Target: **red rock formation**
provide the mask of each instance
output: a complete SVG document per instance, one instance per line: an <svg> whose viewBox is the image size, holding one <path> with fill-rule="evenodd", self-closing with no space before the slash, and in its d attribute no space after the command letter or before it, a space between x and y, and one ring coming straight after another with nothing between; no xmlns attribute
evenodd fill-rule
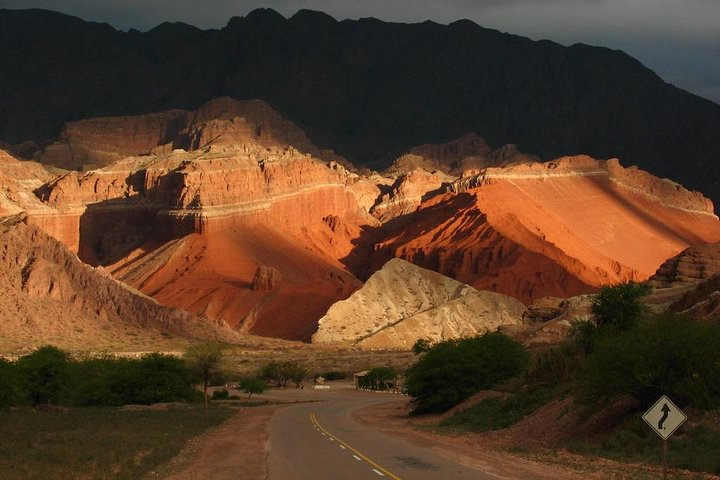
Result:
<svg viewBox="0 0 720 480"><path fill-rule="evenodd" d="M83 173L71 172L47 185L42 195L49 205L75 210L79 216L79 256L89 263L107 265L113 274L167 304L222 320L248 332L297 339L308 339L316 327L315 322L334 301L346 297L360 285L338 260L348 255L363 226L375 222L359 204L356 190L367 191L368 183L336 163L324 164L292 148L270 148L248 144L240 148L215 152L181 152L149 157L129 158L99 170ZM264 265L274 265L284 280L273 289L253 289L253 279L258 268Z"/></svg>
<svg viewBox="0 0 720 480"><path fill-rule="evenodd" d="M653 177L645 172L622 168L616 160L604 162L581 156L564 158L545 163L486 169L478 175L459 180L454 186L454 192L425 202L410 223L398 222L388 226L391 233L374 247L373 268L377 268L390 257L399 257L450 276L475 287L512 295L526 302L548 295L562 297L594 291L600 285L629 280L643 280L649 277L663 260L690 245L712 242L720 240L720 223L713 213L712 204L698 193L690 192L671 182Z"/></svg>
<svg viewBox="0 0 720 480"><path fill-rule="evenodd" d="M257 268L251 284L251 289L255 291L273 291L278 289L282 280L282 272L271 266L262 265Z"/></svg>
<svg viewBox="0 0 720 480"><path fill-rule="evenodd" d="M720 273L720 242L706 245L699 245L687 248L677 255L665 261L650 279L649 283L652 287L657 288L669 287L679 283L695 283L701 280L707 279Z"/></svg>
<svg viewBox="0 0 720 480"><path fill-rule="evenodd" d="M372 215L383 223L393 218L411 213L417 210L424 199L438 192L445 183L449 183L454 179L441 173L429 173L422 169L418 169L402 175L393 183L389 192L382 195L370 211Z"/></svg>
<svg viewBox="0 0 720 480"><path fill-rule="evenodd" d="M526 163L540 160L536 157L519 152L514 145L506 145L494 151L486 141L474 133L469 133L455 140L441 144L427 144L415 147L402 156L398 157L385 172L390 175L400 175L420 168L430 172L437 171L457 177L467 170L476 170L493 166L505 166L514 163Z"/></svg>
<svg viewBox="0 0 720 480"><path fill-rule="evenodd" d="M49 342L62 347L87 349L130 347L161 348L168 343L161 334L169 334L192 338L216 338L231 342L239 339L236 333L219 323L198 319L183 311L159 305L155 300L135 292L103 271L83 264L63 245L34 226L25 224L28 217L24 214L11 219L6 217L0 225L0 282L3 286L3 292L0 296L0 310L2 314L2 327L0 331L0 344L4 350L29 349Z"/></svg>
<svg viewBox="0 0 720 480"><path fill-rule="evenodd" d="M177 110L142 115L95 118L65 124L60 140L48 146L37 156L41 162L72 170L86 170L106 166L128 156L168 153L174 149L213 151L235 150L245 145L261 145L267 147L292 147L326 160L343 160L331 151L319 149L313 145L304 133L291 122L285 119L276 111L260 100L238 101L225 96L208 102L195 111Z"/></svg>

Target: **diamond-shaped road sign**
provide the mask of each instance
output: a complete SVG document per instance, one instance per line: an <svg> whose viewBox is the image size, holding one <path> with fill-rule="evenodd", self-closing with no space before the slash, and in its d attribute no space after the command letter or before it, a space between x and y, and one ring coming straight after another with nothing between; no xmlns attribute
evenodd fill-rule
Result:
<svg viewBox="0 0 720 480"><path fill-rule="evenodd" d="M647 422L652 429L665 441L674 433L676 429L686 421L687 417L669 398L663 395L651 408L646 411L642 418Z"/></svg>

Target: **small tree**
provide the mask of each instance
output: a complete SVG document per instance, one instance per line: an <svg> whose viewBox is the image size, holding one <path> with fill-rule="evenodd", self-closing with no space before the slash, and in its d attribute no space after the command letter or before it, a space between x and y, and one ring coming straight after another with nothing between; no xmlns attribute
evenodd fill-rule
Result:
<svg viewBox="0 0 720 480"><path fill-rule="evenodd" d="M18 386L18 382L15 365L10 362L0 358L0 409L12 406L16 404L17 400Z"/></svg>
<svg viewBox="0 0 720 480"><path fill-rule="evenodd" d="M647 285L631 282L603 287L592 302L592 312L599 328L610 326L622 331L629 330L647 311L647 307L639 300L650 293L651 289Z"/></svg>
<svg viewBox="0 0 720 480"><path fill-rule="evenodd" d="M300 388L303 381L308 377L310 372L308 368L303 365L299 364L293 364L289 366L287 374L289 379L293 381L296 387L296 388Z"/></svg>
<svg viewBox="0 0 720 480"><path fill-rule="evenodd" d="M289 361L283 362L278 362L274 361L265 365L260 369L259 376L260 378L271 381L278 387L285 388L288 382L295 374L300 375L300 371L296 371L297 364ZM304 379L307 375L307 371L303 378Z"/></svg>
<svg viewBox="0 0 720 480"><path fill-rule="evenodd" d="M185 353L185 358L191 368L199 377L203 381L204 404L204 408L207 412L208 404L208 388L211 377L220 370L223 358L222 349L218 343L214 342L205 342L191 346Z"/></svg>
<svg viewBox="0 0 720 480"><path fill-rule="evenodd" d="M246 378L241 381L238 388L242 390L246 393L248 393L248 402L250 402L252 394L257 393L263 393L267 389L267 385L263 380L256 378Z"/></svg>
<svg viewBox="0 0 720 480"><path fill-rule="evenodd" d="M68 354L52 346L44 346L28 355L22 357L16 362L17 370L29 402L33 406L48 403L58 403L63 393L67 389L68 373L70 361Z"/></svg>
<svg viewBox="0 0 720 480"><path fill-rule="evenodd" d="M359 386L362 388L381 391L382 390L387 390L395 386L398 376L396 371L390 367L379 367L371 369L364 377L359 378Z"/></svg>
<svg viewBox="0 0 720 480"><path fill-rule="evenodd" d="M413 344L412 351L417 355L427 352L432 346L432 341L429 339L420 338Z"/></svg>

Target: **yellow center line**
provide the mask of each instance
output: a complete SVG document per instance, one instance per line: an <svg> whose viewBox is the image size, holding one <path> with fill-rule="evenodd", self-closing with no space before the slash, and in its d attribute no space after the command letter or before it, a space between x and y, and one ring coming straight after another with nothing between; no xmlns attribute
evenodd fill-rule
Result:
<svg viewBox="0 0 720 480"><path fill-rule="evenodd" d="M319 422L316 417L314 412L310 412L309 416L312 424L319 428L325 434L350 450L374 467L393 480L402 480L402 479L385 468L376 463L367 456L336 436L327 431Z"/></svg>

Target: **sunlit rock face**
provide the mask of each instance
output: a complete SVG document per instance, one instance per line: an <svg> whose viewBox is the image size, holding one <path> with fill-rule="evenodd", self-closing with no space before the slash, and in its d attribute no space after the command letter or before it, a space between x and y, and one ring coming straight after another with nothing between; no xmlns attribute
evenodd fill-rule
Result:
<svg viewBox="0 0 720 480"><path fill-rule="evenodd" d="M54 166L19 161L6 154L0 165L0 207L5 217L25 213L27 222L40 227L69 247L85 263L102 266L114 276L164 304L224 322L240 331L308 341L331 306L357 291L371 274L396 257L477 289L509 295L526 304L547 296L562 298L595 291L603 284L648 278L663 261L691 245L720 241L720 226L709 200L668 180L662 180L635 168L623 168L617 160L599 161L586 156L565 157L542 164L508 146L494 151L474 134L445 145L426 145L413 150L425 163L406 172L384 173L357 170L330 152L314 147L300 130L262 102L218 99L193 112L173 112L86 122L72 141L91 146L91 152L114 152L123 158L90 171L61 171ZM412 335L407 326L404 334L390 328L362 345L406 345ZM504 166L465 169L484 157ZM446 328L461 336L471 331L465 324ZM170 119L184 119L168 137Z"/></svg>
<svg viewBox="0 0 720 480"><path fill-rule="evenodd" d="M520 324L526 307L513 298L490 292L483 292L432 271L421 268L400 259L393 259L369 278L362 288L345 300L334 304L319 321L318 330L312 337L314 343L342 343L367 348L383 348L410 349L419 338L438 341L472 336L495 330L501 326Z"/></svg>
<svg viewBox="0 0 720 480"><path fill-rule="evenodd" d="M659 314L664 311L681 312L700 319L715 319L720 311L720 243L713 244L692 246L686 249L664 262L650 279L648 283L654 289L647 299L647 303Z"/></svg>
<svg viewBox="0 0 720 480"><path fill-rule="evenodd" d="M65 124L59 140L49 145L36 155L38 161L71 170L88 170L103 167L129 156L164 154L177 150L210 152L237 151L248 145L268 147L285 147L290 145L299 150L327 160L340 160L331 151L319 149L312 144L303 131L282 116L264 102L257 100L238 101L227 97L223 97L208 102L195 111L176 110L133 116L93 118Z"/></svg>
<svg viewBox="0 0 720 480"><path fill-rule="evenodd" d="M238 334L220 322L198 319L184 311L164 306L112 278L106 271L85 265L64 245L48 235L36 226L27 223L27 213L19 216L3 218L0 222L0 282L3 286L0 304L3 322L0 331L0 341L6 350L31 349L48 343L74 349L99 349L123 344L131 345L144 335L150 338L164 335L201 339L220 339L229 342L238 341Z"/></svg>
<svg viewBox="0 0 720 480"><path fill-rule="evenodd" d="M709 200L668 180L662 180L640 170L623 168L617 160L601 161L580 155L547 162L486 169L476 175L462 178L451 185L450 192L425 201L409 221L399 220L385 225L387 236L374 244L371 272L392 257L403 258L478 288L508 294L527 303L544 296L564 297L594 291L601 285L623 281L647 279L664 260L689 246L717 241L720 237L720 225Z"/></svg>

